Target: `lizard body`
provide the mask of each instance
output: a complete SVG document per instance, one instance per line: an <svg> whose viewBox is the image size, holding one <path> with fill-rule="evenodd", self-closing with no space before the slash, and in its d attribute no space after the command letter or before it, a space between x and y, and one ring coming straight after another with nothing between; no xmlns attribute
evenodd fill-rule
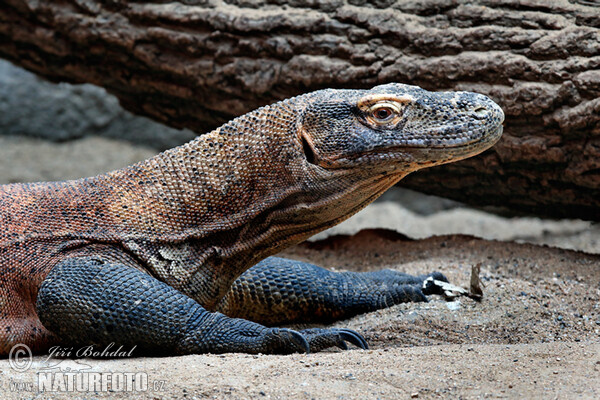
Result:
<svg viewBox="0 0 600 400"><path fill-rule="evenodd" d="M6 354L14 344L23 343L39 351L55 343L121 343L140 346L143 351L180 353L237 351L278 353L345 345L345 340L366 347L361 335L349 330L308 330L300 332L268 327L232 317L245 318L268 325L339 318L409 300L425 300L419 284L425 279L387 271L368 274L335 274L311 265L269 257L355 214L413 170L471 157L491 146L501 136L503 116L501 109L485 96L466 92L434 93L412 86L391 83L368 90L322 90L279 102L248 113L197 139L132 166L98 176L67 182L0 185L0 354Z"/></svg>

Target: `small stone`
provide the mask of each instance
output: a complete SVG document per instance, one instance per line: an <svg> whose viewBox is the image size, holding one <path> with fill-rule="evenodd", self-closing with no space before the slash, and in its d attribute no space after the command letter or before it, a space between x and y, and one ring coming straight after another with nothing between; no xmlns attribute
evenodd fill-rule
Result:
<svg viewBox="0 0 600 400"><path fill-rule="evenodd" d="M415 392L411 394L411 398L417 398L419 397L419 393L417 392Z"/></svg>

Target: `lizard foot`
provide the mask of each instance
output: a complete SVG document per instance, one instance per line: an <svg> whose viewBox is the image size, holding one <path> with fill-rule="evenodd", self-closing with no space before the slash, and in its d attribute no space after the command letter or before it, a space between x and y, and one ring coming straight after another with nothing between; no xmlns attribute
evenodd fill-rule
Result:
<svg viewBox="0 0 600 400"><path fill-rule="evenodd" d="M348 329L343 329L333 328L329 329L317 328L313 328L300 331L309 344L311 352L317 352L330 347L337 347L343 350L347 350L348 346L346 342L350 343L360 348L365 349L369 348L368 344L362 335L355 331Z"/></svg>
<svg viewBox="0 0 600 400"><path fill-rule="evenodd" d="M393 270L384 270L371 273L375 282L380 282L387 286L391 293L394 299L393 303L396 304L402 302L427 302L428 300L426 296L434 294L443 295L443 290L439 285L450 281L440 272L432 272L432 273L414 276Z"/></svg>
<svg viewBox="0 0 600 400"><path fill-rule="evenodd" d="M443 291L440 286L433 283L434 281L449 283L449 281L442 273L438 272L434 272L429 274L420 276L422 279L422 290L425 295L429 295L434 294L442 295Z"/></svg>
<svg viewBox="0 0 600 400"><path fill-rule="evenodd" d="M270 328L268 332L264 337L265 345L268 353L279 354L302 353L310 353L311 348L306 338L300 333L291 329L281 328Z"/></svg>

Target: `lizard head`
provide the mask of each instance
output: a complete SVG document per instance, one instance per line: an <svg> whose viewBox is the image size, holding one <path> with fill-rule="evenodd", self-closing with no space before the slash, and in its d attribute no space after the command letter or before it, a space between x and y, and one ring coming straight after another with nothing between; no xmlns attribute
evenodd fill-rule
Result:
<svg viewBox="0 0 600 400"><path fill-rule="evenodd" d="M308 162L325 169L381 168L398 170L405 174L426 167L455 161L475 155L492 146L501 137L504 115L500 107L485 95L467 92L430 92L415 86L400 84L388 84L375 87L370 90L325 90L319 92L318 101L308 103L298 127L299 139Z"/></svg>
<svg viewBox="0 0 600 400"><path fill-rule="evenodd" d="M459 160L482 152L498 140L502 131L503 112L495 103L483 95L464 92L433 93L410 85L388 84L368 90L320 90L266 106L239 117L208 134L199 137L187 144L168 151L136 167L136 174L147 175L152 179L139 180L144 187L133 192L127 210L137 207L136 215L146 216L149 205L160 204L168 210L147 220L141 218L140 227L149 231L146 236L159 235L170 243L188 236L196 237L209 244L203 259L230 268L224 276L221 289L225 290L237 274L263 258L344 220L363 208L410 172L430 166ZM145 193L141 201L137 193Z"/></svg>

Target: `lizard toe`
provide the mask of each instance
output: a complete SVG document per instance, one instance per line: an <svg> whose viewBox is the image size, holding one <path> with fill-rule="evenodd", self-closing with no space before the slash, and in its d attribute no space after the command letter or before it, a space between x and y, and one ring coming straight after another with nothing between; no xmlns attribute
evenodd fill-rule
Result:
<svg viewBox="0 0 600 400"><path fill-rule="evenodd" d="M442 273L438 272L434 272L424 276L422 288L422 292L426 295L438 294L439 295L443 294L443 290L440 285L435 284L434 280L435 281L450 282Z"/></svg>
<svg viewBox="0 0 600 400"><path fill-rule="evenodd" d="M267 341L271 343L269 347L270 352L285 354L296 353L310 353L310 346L306 338L300 332L285 328L272 328L267 335Z"/></svg>
<svg viewBox="0 0 600 400"><path fill-rule="evenodd" d="M426 291L422 289L421 285L399 285L395 286L394 299L394 304L398 304L404 302L428 302L428 298L426 296Z"/></svg>
<svg viewBox="0 0 600 400"><path fill-rule="evenodd" d="M364 350L370 349L366 339L362 335L357 332L353 330L347 329L339 329L339 335L344 345L348 342ZM347 350L347 344L346 347Z"/></svg>
<svg viewBox="0 0 600 400"><path fill-rule="evenodd" d="M310 344L310 350L313 352L319 351L331 347L337 347L343 350L348 350L348 343L352 344L362 349L368 349L368 345L364 337L357 332L349 329L339 329L335 328L329 329L313 328L300 331Z"/></svg>
<svg viewBox="0 0 600 400"><path fill-rule="evenodd" d="M448 278L443 274L440 272L436 271L427 275L427 277L431 277L435 280L446 282L449 282Z"/></svg>

